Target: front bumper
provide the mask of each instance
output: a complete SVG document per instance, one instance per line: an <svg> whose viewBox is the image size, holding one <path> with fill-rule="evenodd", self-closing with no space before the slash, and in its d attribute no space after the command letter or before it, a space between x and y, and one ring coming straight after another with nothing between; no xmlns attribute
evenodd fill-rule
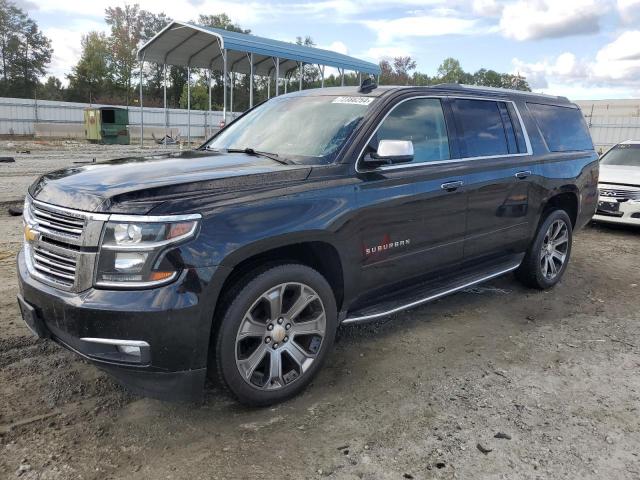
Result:
<svg viewBox="0 0 640 480"><path fill-rule="evenodd" d="M630 200L619 202L615 199L607 197L600 197L598 209L593 218L594 221L613 223L640 226L640 201L636 200ZM612 208L605 208L607 204L611 204Z"/></svg>
<svg viewBox="0 0 640 480"><path fill-rule="evenodd" d="M217 297L215 276L220 270L216 267L192 268L184 271L177 281L163 287L145 290L104 290L91 288L79 293L65 291L43 284L29 275L22 249L17 258L20 295L24 302L21 306L25 320L31 313L37 320L36 334L50 338L96 364L134 392L151 397L169 400L198 401L203 397L212 315ZM135 361L128 355L123 355L115 345L96 343L94 339L117 339L144 346L140 357ZM25 313L31 307L33 312Z"/></svg>

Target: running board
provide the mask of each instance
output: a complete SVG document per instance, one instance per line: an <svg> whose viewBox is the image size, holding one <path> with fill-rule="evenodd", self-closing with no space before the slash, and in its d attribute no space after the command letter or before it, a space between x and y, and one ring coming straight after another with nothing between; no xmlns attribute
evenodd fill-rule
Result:
<svg viewBox="0 0 640 480"><path fill-rule="evenodd" d="M500 276L510 272L516 269L520 266L522 258L519 258L517 262L504 263L492 271L486 271L472 275L464 276L462 280L458 279L458 283L453 282L429 288L427 287L420 292L407 295L402 299L398 299L379 303L379 304L349 313L345 319L340 323L345 324L352 324L374 320L383 317L433 301L448 295Z"/></svg>

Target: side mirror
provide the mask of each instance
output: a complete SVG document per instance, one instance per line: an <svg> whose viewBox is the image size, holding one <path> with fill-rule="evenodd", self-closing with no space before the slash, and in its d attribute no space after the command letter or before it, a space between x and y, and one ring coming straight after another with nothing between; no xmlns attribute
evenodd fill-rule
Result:
<svg viewBox="0 0 640 480"><path fill-rule="evenodd" d="M363 160L367 166L378 166L388 164L404 163L411 162L414 157L414 150L412 141L406 140L380 140L377 151L366 155Z"/></svg>

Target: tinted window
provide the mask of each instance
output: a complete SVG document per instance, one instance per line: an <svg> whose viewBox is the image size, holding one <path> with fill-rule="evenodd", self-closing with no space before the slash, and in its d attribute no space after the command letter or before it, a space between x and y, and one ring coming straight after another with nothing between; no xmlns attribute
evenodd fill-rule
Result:
<svg viewBox="0 0 640 480"><path fill-rule="evenodd" d="M440 100L436 99L413 99L401 103L389 114L380 127L377 132L375 140L412 140L414 148L414 163L445 160L450 158L447 130Z"/></svg>
<svg viewBox="0 0 640 480"><path fill-rule="evenodd" d="M459 137L461 141L463 157L477 157L509 154L509 142L503 122L503 115L499 107L498 102L492 101L457 99L452 102L456 119ZM514 135L512 126L509 134ZM515 137L511 142L515 146Z"/></svg>
<svg viewBox="0 0 640 480"><path fill-rule="evenodd" d="M601 159L601 163L607 165L615 165L640 167L640 144L619 144L608 151Z"/></svg>
<svg viewBox="0 0 640 480"><path fill-rule="evenodd" d="M257 151L275 153L282 157L302 163L317 164L327 163L333 160L348 137L360 122L375 99L371 97L359 96L284 96L271 99L230 124L205 145L211 150L239 149L251 148Z"/></svg>
<svg viewBox="0 0 640 480"><path fill-rule="evenodd" d="M550 151L555 152L588 150L592 150L593 146L586 123L580 110L576 108L564 107L529 103L528 106L548 146Z"/></svg>

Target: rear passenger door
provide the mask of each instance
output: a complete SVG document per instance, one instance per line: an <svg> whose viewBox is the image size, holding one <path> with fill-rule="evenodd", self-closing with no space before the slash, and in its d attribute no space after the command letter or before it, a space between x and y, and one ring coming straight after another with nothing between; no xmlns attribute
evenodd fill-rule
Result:
<svg viewBox="0 0 640 480"><path fill-rule="evenodd" d="M530 208L532 182L535 177L535 169L532 161L531 148L515 104L511 101L469 98L453 98L451 103L456 125L461 156L467 160L464 181L468 196L467 224L464 246L464 261L474 261L520 253L526 249L530 232L530 223L535 215L535 209Z"/></svg>

